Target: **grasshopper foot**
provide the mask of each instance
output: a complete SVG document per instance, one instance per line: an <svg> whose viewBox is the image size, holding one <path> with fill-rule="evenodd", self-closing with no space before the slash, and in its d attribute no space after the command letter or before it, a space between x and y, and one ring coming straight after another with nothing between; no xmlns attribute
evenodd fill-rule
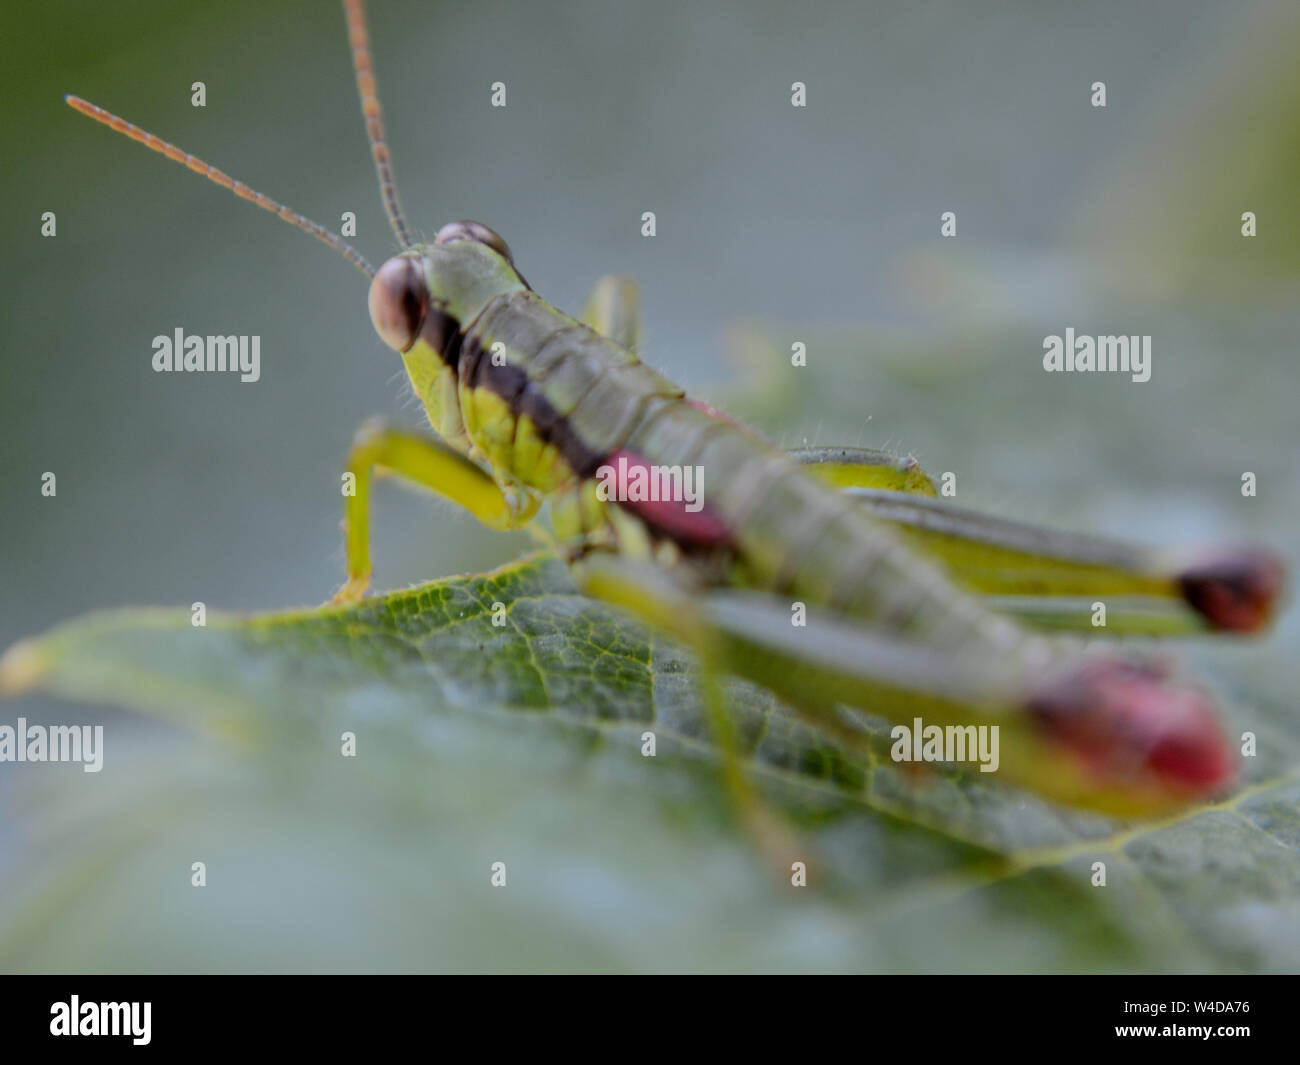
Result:
<svg viewBox="0 0 1300 1065"><path fill-rule="evenodd" d="M363 598L370 582L370 573L351 577L346 582L336 593L328 605L349 605L354 604Z"/></svg>

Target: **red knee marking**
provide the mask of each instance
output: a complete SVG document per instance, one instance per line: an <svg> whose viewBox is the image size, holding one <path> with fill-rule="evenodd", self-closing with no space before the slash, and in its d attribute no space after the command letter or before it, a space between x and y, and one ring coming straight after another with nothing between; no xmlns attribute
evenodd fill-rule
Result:
<svg viewBox="0 0 1300 1065"><path fill-rule="evenodd" d="M1050 737L1073 751L1099 778L1128 779L1147 777L1168 791L1199 797L1223 790L1235 776L1236 762L1207 696L1190 687L1169 683L1161 671L1148 664L1112 659L1088 660L1033 695L1027 707L1047 729Z"/></svg>
<svg viewBox="0 0 1300 1065"><path fill-rule="evenodd" d="M1286 581L1285 566L1277 557L1257 548L1225 549L1191 564L1179 575L1178 582L1185 601L1217 630L1240 632L1257 632L1267 626L1282 595Z"/></svg>

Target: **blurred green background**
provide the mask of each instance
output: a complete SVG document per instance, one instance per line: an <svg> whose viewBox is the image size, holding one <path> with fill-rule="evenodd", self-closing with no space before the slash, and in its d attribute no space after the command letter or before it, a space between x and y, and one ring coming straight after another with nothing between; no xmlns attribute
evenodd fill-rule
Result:
<svg viewBox="0 0 1300 1065"><path fill-rule="evenodd" d="M993 4L509 3L376 3L370 13L373 52L401 194L411 223L427 236L451 218L478 218L504 234L531 285L558 306L575 311L598 274L629 273L644 285L646 359L680 382L749 416L783 443L859 443L914 452L932 472L957 471L961 502L1028 518L1168 543L1219 537L1263 538L1297 557L1296 377L1300 83L1292 54L1300 23L1294 3ZM341 581L339 470L355 425L378 411L417 421L393 354L372 334L360 274L305 236L68 110L61 97L72 91L130 119L330 227L355 210L360 248L375 263L396 250L381 213L353 85L341 12L331 3L63 4L15 8L3 26L3 200L7 214L0 400L2 521L0 647L89 609L137 602L251 611L323 601ZM219 967L565 967L562 942L526 920L500 940L472 936L432 957L397 936L304 947L351 902L316 894L306 906L269 885L229 904L242 922ZM162 727L99 708L29 698L5 704L4 715L110 724L103 774L0 764L0 876L60 875L56 850L35 848L19 794L47 772L75 805L125 781L150 744L189 744ZM526 538L486 533L452 509L382 487L375 522L376 588L486 568L519 555ZM681 941L640 953L594 950L577 962L614 968L967 967L979 959L939 948L910 955L830 950L833 935L811 915L748 955ZM1152 381L1043 374L1041 337L1067 328L1155 335ZM87 935L54 945L30 941L5 967L205 967L205 943ZM261 334L262 381L151 372L151 338L180 326L192 333ZM1194 652L1247 697L1293 703L1297 622L1289 615L1266 643L1230 653ZM692 891L703 912L725 904L743 857ZM1020 944L988 959L988 967L1071 966ZM590 905L637 908L604 871L586 880ZM117 895L85 929L146 916ZM259 937L297 912L300 928L272 952ZM533 830L535 816L502 802L497 821ZM787 357L792 339L809 343L810 366L793 372ZM958 212L958 238L938 238L943 210ZM1259 498L1240 498L1241 471L1259 475ZM1258 213L1259 236L1240 237L1241 211ZM789 106L794 80L808 83L808 109ZM490 84L507 83L508 107L489 107ZM57 211L58 237L39 236L44 210ZM1106 82L1108 107L1089 106L1089 85ZM658 237L639 236L644 210L657 212ZM57 498L39 495L44 470L58 473ZM207 83L207 108L190 106L193 81ZM335 868L317 851L322 884Z"/></svg>

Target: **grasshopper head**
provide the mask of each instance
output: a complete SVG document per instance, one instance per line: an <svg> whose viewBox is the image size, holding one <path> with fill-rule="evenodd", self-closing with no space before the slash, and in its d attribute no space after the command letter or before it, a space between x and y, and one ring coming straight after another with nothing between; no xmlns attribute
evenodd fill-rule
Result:
<svg viewBox="0 0 1300 1065"><path fill-rule="evenodd" d="M455 321L457 329L473 320L492 297L528 287L514 268L510 251L504 240L487 226L469 220L447 224L438 232L432 245L417 245L387 261L375 274L369 291L369 311L376 330L384 343L401 353L409 351L421 336L431 317L441 316Z"/></svg>
<svg viewBox="0 0 1300 1065"><path fill-rule="evenodd" d="M442 227L432 244L417 245L387 261L375 274L369 291L369 309L373 325L383 342L401 354L413 387L425 406L432 426L451 444L469 446L459 408L457 370L462 328L473 322L492 298L528 288L513 266L508 246L495 232L478 223L461 220Z"/></svg>

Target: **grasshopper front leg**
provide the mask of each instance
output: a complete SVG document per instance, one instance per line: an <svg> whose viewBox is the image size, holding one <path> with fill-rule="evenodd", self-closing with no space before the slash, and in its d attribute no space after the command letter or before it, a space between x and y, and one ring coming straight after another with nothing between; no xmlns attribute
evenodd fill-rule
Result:
<svg viewBox="0 0 1300 1065"><path fill-rule="evenodd" d="M435 438L375 419L363 425L356 435L348 455L346 470L354 476L353 494L345 496L344 532L348 579L332 600L335 604L359 601L369 584L372 571L369 528L374 473L394 473L461 506L487 526L503 530L519 528L529 523L540 505L532 494L507 495L492 477L472 461Z"/></svg>

